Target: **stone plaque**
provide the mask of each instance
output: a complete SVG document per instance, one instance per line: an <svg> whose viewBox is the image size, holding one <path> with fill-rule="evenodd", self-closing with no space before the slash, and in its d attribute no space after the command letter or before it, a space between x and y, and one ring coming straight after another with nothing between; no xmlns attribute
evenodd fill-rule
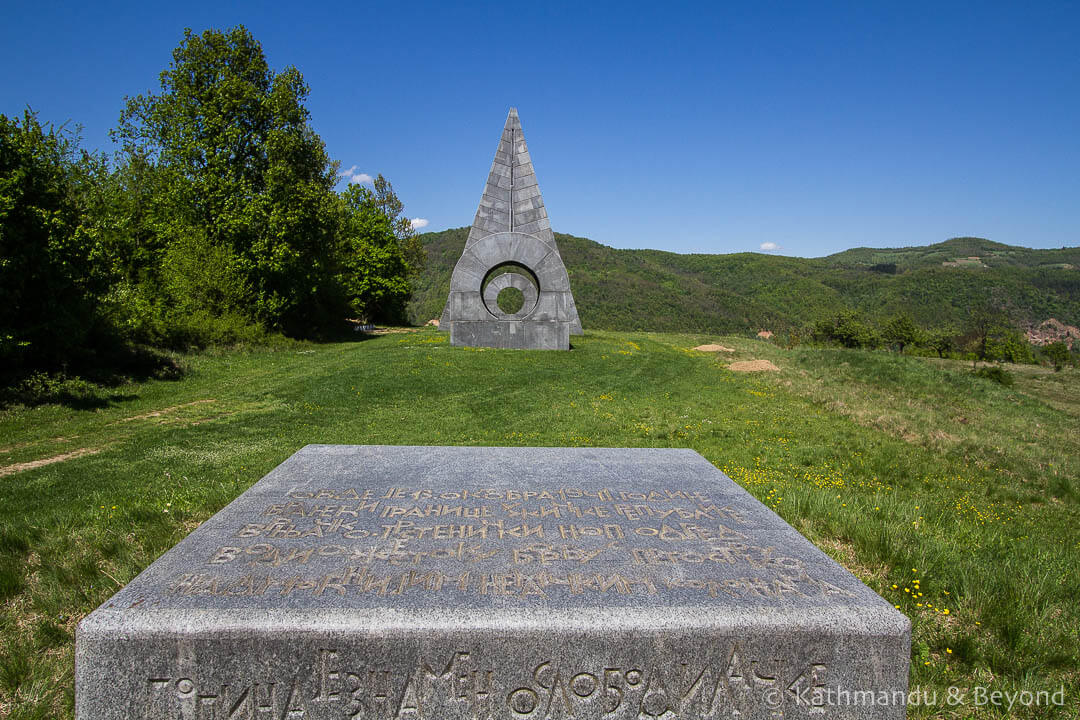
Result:
<svg viewBox="0 0 1080 720"><path fill-rule="evenodd" d="M314 445L303 448L178 544L79 624L76 652L76 717L80 720L158 719L305 720L373 718L903 718L908 676L910 621L695 452L677 449L407 447Z"/></svg>

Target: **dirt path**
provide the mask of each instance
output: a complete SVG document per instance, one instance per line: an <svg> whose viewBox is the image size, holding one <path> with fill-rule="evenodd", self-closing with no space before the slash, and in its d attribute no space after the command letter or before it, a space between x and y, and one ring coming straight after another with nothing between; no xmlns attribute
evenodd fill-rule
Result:
<svg viewBox="0 0 1080 720"><path fill-rule="evenodd" d="M104 449L105 448L82 448L58 455L46 458L0 467L0 477L2 477L19 472L44 466L88 455L96 454Z"/></svg>
<svg viewBox="0 0 1080 720"><path fill-rule="evenodd" d="M180 409L197 405L216 402L216 399L203 399L170 407L120 419L116 423L160 417Z"/></svg>

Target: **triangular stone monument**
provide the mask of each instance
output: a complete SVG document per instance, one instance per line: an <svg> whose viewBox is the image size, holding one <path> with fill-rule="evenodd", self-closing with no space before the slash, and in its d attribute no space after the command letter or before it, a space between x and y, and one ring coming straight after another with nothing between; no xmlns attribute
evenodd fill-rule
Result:
<svg viewBox="0 0 1080 720"><path fill-rule="evenodd" d="M516 109L511 107L500 139L482 197L462 255L453 272L448 300L440 321L440 329L449 330L452 344L462 346L537 349L569 349L569 335L583 333L571 291L567 273L550 226ZM501 292L514 288L523 300L519 309L508 313L499 303Z"/></svg>

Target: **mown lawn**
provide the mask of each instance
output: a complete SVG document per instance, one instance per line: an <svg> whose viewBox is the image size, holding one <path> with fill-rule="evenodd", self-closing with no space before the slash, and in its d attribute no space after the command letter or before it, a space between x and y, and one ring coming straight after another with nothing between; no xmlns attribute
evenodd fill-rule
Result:
<svg viewBox="0 0 1080 720"><path fill-rule="evenodd" d="M967 365L874 352L782 348L752 339L640 333L588 333L567 354L450 348L444 334L425 329L345 343L206 353L184 357L184 377L101 390L95 410L54 405L0 411L0 718L72 717L75 623L201 522L306 443L691 447L708 458L913 619L912 685L938 694L938 707L910 707L909 717L1080 717L1080 373L1020 367L1013 388L972 376ZM976 706L969 701L976 686L1008 692L1064 689L1065 707ZM731 360L770 359L781 372L735 373L725 368ZM945 706L950 685L969 689L967 704ZM735 348L735 353L700 353L689 348L713 341Z"/></svg>

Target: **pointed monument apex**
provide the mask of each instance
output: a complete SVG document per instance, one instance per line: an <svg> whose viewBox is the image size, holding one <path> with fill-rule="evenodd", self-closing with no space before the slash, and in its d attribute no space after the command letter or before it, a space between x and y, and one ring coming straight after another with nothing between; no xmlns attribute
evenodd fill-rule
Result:
<svg viewBox="0 0 1080 720"><path fill-rule="evenodd" d="M509 111L463 253L454 269L448 300L440 321L440 329L450 330L453 345L543 349L569 349L569 335L582 333L567 274L551 229L516 108L511 107ZM506 302L499 304L499 294L512 288L525 299L520 308L508 313Z"/></svg>

